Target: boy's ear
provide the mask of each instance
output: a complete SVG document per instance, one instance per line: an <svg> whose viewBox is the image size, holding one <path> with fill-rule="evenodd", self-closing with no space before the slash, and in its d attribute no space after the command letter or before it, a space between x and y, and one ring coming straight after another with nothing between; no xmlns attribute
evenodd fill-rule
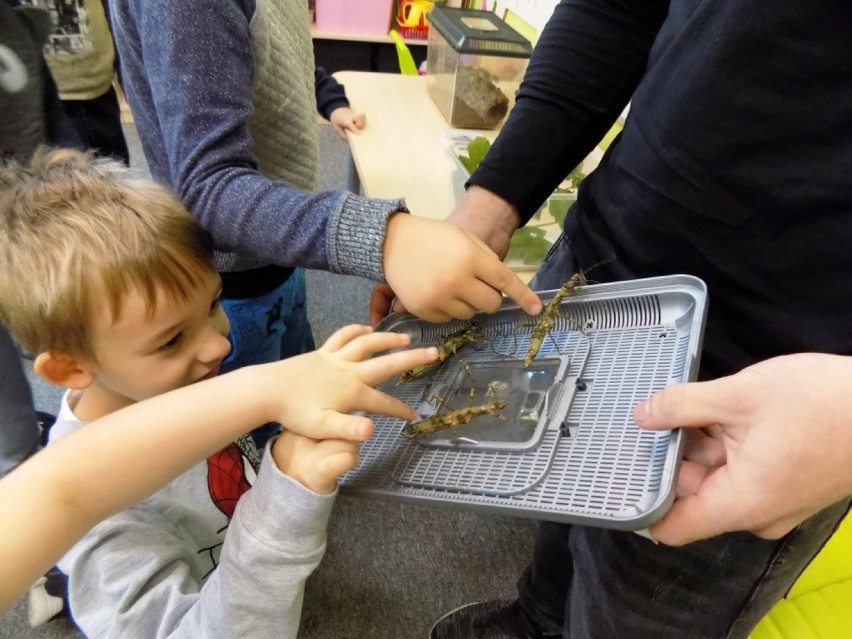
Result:
<svg viewBox="0 0 852 639"><path fill-rule="evenodd" d="M49 383L74 390L82 390L91 385L94 380L94 375L85 364L65 351L58 350L43 352L36 357L34 363L34 372Z"/></svg>

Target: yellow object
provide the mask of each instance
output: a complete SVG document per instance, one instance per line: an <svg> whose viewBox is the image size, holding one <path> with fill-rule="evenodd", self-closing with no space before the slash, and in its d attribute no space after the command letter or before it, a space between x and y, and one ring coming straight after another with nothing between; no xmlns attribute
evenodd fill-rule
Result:
<svg viewBox="0 0 852 639"><path fill-rule="evenodd" d="M620 133L623 128L623 126L620 122L616 122L611 128L605 135L603 139L597 145L602 151L606 151L609 146L616 136Z"/></svg>
<svg viewBox="0 0 852 639"><path fill-rule="evenodd" d="M795 583L788 595L772 608L750 635L750 639L845 639L852 636L852 515L847 515L836 532Z"/></svg>
<svg viewBox="0 0 852 639"><path fill-rule="evenodd" d="M506 9L503 15L504 22L530 41L534 45L537 41L538 37L538 33L534 26L524 20L515 12L510 9Z"/></svg>
<svg viewBox="0 0 852 639"><path fill-rule="evenodd" d="M424 26L428 26L427 14L433 8L434 4L431 0L401 0L397 21L400 26L413 27Z"/></svg>
<svg viewBox="0 0 852 639"><path fill-rule="evenodd" d="M405 75L418 75L418 69L413 57L403 39L395 29L391 29L389 33L395 44L399 62L401 73Z"/></svg>

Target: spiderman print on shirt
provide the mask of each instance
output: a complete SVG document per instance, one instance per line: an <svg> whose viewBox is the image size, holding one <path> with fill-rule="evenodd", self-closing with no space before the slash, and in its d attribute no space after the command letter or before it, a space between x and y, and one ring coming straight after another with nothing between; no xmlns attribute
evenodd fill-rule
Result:
<svg viewBox="0 0 852 639"><path fill-rule="evenodd" d="M207 460L208 476L208 489L212 500L217 507L230 521L239 499L251 486L259 469L260 458L251 436L244 435L230 445L211 456Z"/></svg>

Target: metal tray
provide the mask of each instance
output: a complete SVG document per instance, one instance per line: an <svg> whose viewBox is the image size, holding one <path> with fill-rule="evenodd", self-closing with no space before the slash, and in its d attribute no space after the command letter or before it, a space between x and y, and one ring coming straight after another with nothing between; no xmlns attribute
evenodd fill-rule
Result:
<svg viewBox="0 0 852 639"><path fill-rule="evenodd" d="M693 380L697 371L706 314L706 286L693 276L677 275L624 282L584 286L562 301L556 324L528 369L522 364L535 320L508 301L495 314L478 314L473 320L483 328L484 339L467 345L430 373L404 384L393 378L379 387L415 408L423 419L436 412L502 400L506 407L459 427L428 435L405 437L406 421L376 416L375 435L361 446L359 466L340 480L343 493L626 530L643 529L661 517L675 499L673 489L684 440L680 430L661 432L641 431L631 419L634 405L669 384ZM378 329L408 333L414 346L437 344L467 325L463 320L434 325L407 314L386 317ZM545 303L556 293L539 293Z"/></svg>

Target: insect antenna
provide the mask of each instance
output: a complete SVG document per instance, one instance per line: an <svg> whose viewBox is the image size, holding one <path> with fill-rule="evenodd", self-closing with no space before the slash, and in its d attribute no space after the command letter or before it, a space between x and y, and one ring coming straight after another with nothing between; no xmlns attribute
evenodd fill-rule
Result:
<svg viewBox="0 0 852 639"><path fill-rule="evenodd" d="M476 383L476 380L471 371L470 368L465 361L461 358L459 358L459 364L473 383Z"/></svg>
<svg viewBox="0 0 852 639"><path fill-rule="evenodd" d="M512 345L511 350L507 353L500 352L494 345L493 340L489 341L489 345L493 354L503 357L513 357L517 352L518 347L517 340L517 331L519 327L532 326L531 324L527 324L521 325L506 322L492 325L492 328L503 327L503 329L496 332L495 337L500 338L506 338L510 337L512 340Z"/></svg>
<svg viewBox="0 0 852 639"><path fill-rule="evenodd" d="M558 343L553 337L551 333L552 332L548 332L546 336L553 345L554 349L559 355L563 356L566 354L562 352Z"/></svg>
<svg viewBox="0 0 852 639"><path fill-rule="evenodd" d="M591 283L597 283L593 280L588 280L587 274L595 269L605 265L616 261L616 256L614 252L611 256L603 260L601 260L584 269L580 267L579 271L578 271L582 279L582 284L585 285Z"/></svg>

